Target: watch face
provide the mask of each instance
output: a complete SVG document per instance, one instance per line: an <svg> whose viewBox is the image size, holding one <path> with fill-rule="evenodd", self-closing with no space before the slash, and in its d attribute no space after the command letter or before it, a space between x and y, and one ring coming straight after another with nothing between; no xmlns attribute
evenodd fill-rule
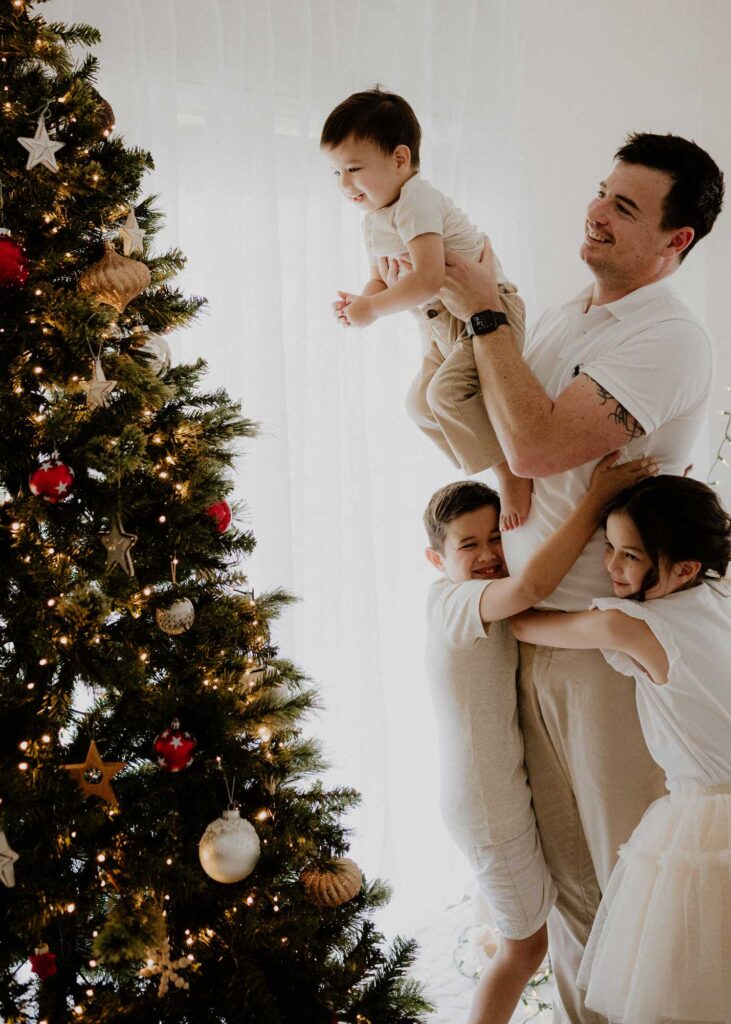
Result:
<svg viewBox="0 0 731 1024"><path fill-rule="evenodd" d="M504 313L491 310L486 310L477 313L472 316L470 322L473 334L482 335L496 331L499 326L509 323Z"/></svg>
<svg viewBox="0 0 731 1024"><path fill-rule="evenodd" d="M498 325L493 311L487 310L475 314L472 318L472 322L475 333L482 334L494 331Z"/></svg>

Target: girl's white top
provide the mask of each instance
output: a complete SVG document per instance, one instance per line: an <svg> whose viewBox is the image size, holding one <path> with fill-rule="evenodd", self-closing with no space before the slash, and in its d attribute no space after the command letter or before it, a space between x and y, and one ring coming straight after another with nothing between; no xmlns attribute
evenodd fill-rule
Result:
<svg viewBox="0 0 731 1024"><path fill-rule="evenodd" d="M651 756L665 771L669 791L731 782L731 591L725 582L703 583L693 588L642 603L628 599L596 598L591 606L602 610L615 609L646 622L664 648L669 662L668 683L659 685L654 683L643 669L628 655L612 650L601 651L607 661L620 672L635 677L637 703L641 725Z"/></svg>

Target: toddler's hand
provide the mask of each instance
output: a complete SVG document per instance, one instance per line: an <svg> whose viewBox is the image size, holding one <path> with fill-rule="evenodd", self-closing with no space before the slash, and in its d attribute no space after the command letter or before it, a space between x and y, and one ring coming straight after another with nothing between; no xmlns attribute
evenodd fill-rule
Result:
<svg viewBox="0 0 731 1024"><path fill-rule="evenodd" d="M588 493L603 505L624 490L648 476L656 476L660 471L659 464L654 456L643 456L619 466L615 465L620 453L619 451L614 451L602 458L593 471Z"/></svg>
<svg viewBox="0 0 731 1024"><path fill-rule="evenodd" d="M338 291L339 298L331 303L331 307L333 315L340 324L345 327L349 327L350 325L344 313L345 308L353 297L349 293Z"/></svg>
<svg viewBox="0 0 731 1024"><path fill-rule="evenodd" d="M371 300L366 296L354 295L347 293L339 292L338 294L346 301L341 310L341 316L344 317L348 325L353 327L364 328L370 325L377 319L372 310Z"/></svg>

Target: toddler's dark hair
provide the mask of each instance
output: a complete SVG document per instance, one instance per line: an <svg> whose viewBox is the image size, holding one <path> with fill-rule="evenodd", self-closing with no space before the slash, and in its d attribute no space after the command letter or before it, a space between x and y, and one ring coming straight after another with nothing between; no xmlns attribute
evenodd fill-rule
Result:
<svg viewBox="0 0 731 1024"><path fill-rule="evenodd" d="M483 483L473 480L467 480L448 484L433 494L423 515L423 520L429 539L430 546L435 550L443 553L446 528L450 522L466 513L485 507L493 507L500 513L500 499L498 493Z"/></svg>
<svg viewBox="0 0 731 1024"><path fill-rule="evenodd" d="M400 96L384 91L378 85L372 89L352 94L332 111L326 120L321 133L320 146L337 147L351 134L357 139L371 141L386 154L390 154L400 145L409 146L412 166L418 169L421 129L418 121L410 105Z"/></svg>
<svg viewBox="0 0 731 1024"><path fill-rule="evenodd" d="M660 560L667 560L670 564L685 560L700 561L700 569L691 586L702 579L714 580L724 577L731 557L731 519L723 507L716 493L707 485L686 477L661 475L646 478L612 499L604 511L603 524L613 512L622 512L629 516L637 529L652 566L648 571L639 592L632 596L635 600L644 601L647 591L657 584Z"/></svg>

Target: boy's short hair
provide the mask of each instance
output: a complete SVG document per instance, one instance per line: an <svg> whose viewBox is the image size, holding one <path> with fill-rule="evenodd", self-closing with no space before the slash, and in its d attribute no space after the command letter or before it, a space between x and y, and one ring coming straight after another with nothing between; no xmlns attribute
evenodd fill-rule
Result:
<svg viewBox="0 0 731 1024"><path fill-rule="evenodd" d="M615 154L615 159L634 164L639 164L666 173L673 181L665 199L661 227L665 232L687 226L694 228L694 240L680 255L681 262L699 240L709 233L722 207L724 195L724 176L709 154L694 142L672 134L633 133L627 136L624 144Z"/></svg>
<svg viewBox="0 0 731 1024"><path fill-rule="evenodd" d="M360 140L371 141L386 154L390 154L401 144L410 148L412 165L418 169L421 132L419 123L410 105L400 96L384 91L377 84L373 89L352 94L332 111L326 120L321 133L320 146L337 147L350 135Z"/></svg>
<svg viewBox="0 0 731 1024"><path fill-rule="evenodd" d="M484 507L493 507L500 512L500 498L497 492L483 483L473 480L465 480L446 485L432 495L423 516L423 520L429 539L430 546L439 552L443 552L446 529L450 522L463 515Z"/></svg>

